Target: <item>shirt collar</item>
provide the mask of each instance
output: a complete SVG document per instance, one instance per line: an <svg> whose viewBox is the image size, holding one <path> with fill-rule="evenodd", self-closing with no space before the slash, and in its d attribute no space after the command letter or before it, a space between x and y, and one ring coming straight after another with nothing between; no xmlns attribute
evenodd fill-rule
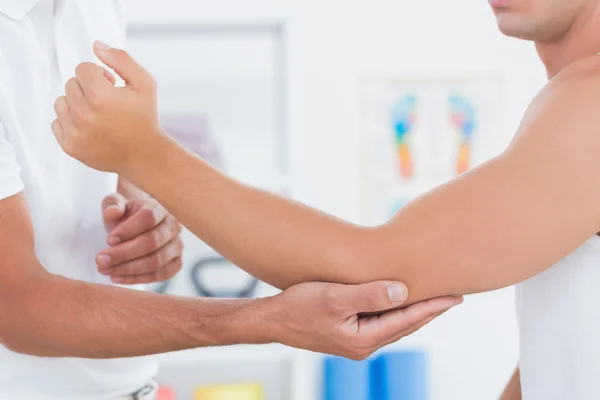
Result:
<svg viewBox="0 0 600 400"><path fill-rule="evenodd" d="M0 0L0 13L10 18L15 20L19 20L25 17L33 8L36 5L43 0Z"/></svg>

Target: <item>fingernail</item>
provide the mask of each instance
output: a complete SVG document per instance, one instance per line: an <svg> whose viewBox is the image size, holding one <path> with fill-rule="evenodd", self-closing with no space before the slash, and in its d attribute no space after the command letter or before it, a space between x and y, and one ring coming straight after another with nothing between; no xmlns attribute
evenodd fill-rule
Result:
<svg viewBox="0 0 600 400"><path fill-rule="evenodd" d="M393 303L402 303L406 300L408 293L406 286L405 286L401 284L394 284L387 287L388 294L390 299Z"/></svg>
<svg viewBox="0 0 600 400"><path fill-rule="evenodd" d="M99 50L105 51L110 49L111 47L107 44L101 41L96 41L95 43L95 47Z"/></svg>
<svg viewBox="0 0 600 400"><path fill-rule="evenodd" d="M115 246L121 242L121 239L117 236L109 236L107 239L107 244L110 246Z"/></svg>
<svg viewBox="0 0 600 400"><path fill-rule="evenodd" d="M115 277L111 278L111 280L112 282L117 284L121 284L125 282L125 279L121 277Z"/></svg>
<svg viewBox="0 0 600 400"><path fill-rule="evenodd" d="M112 274L113 270L112 268L99 268L99 271L102 275L109 276Z"/></svg>
<svg viewBox="0 0 600 400"><path fill-rule="evenodd" d="M100 266L105 266L109 265L111 261L111 257L108 255L104 254L97 256L97 261Z"/></svg>

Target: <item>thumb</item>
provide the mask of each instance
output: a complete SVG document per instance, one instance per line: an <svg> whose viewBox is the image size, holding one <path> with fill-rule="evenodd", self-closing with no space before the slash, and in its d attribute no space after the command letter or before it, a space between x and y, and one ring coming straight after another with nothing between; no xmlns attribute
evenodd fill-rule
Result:
<svg viewBox="0 0 600 400"><path fill-rule="evenodd" d="M350 287L353 292L351 295L352 301L349 305L354 308L352 312L359 313L375 313L389 310L401 306L406 300L408 296L408 289L403 283L386 281L380 281L371 283Z"/></svg>
<svg viewBox="0 0 600 400"><path fill-rule="evenodd" d="M102 203L102 210L103 216L105 221L110 222L118 221L120 219L125 215L126 211L127 200L124 196L119 193L115 193L105 197Z"/></svg>
<svg viewBox="0 0 600 400"><path fill-rule="evenodd" d="M102 42L98 41L94 43L94 51L97 57L105 64L112 69L124 80L127 85L137 91L143 92L153 90L154 86L154 81L151 75L136 61L124 50L113 48Z"/></svg>

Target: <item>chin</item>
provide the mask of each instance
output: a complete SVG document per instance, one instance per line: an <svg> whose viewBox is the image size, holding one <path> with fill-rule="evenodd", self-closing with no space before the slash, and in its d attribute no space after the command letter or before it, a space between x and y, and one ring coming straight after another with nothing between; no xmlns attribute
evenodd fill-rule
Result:
<svg viewBox="0 0 600 400"><path fill-rule="evenodd" d="M517 16L506 13L502 13L497 16L498 28L504 35L524 40L529 40L533 41L538 39L536 33L535 24L525 21Z"/></svg>

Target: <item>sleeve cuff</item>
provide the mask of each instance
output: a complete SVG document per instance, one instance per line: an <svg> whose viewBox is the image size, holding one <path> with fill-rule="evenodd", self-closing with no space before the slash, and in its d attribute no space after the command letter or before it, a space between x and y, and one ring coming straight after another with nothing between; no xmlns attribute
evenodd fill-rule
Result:
<svg viewBox="0 0 600 400"><path fill-rule="evenodd" d="M23 181L19 178L14 178L12 179L0 180L0 200L2 200L13 196L23 191L24 189L24 185Z"/></svg>

